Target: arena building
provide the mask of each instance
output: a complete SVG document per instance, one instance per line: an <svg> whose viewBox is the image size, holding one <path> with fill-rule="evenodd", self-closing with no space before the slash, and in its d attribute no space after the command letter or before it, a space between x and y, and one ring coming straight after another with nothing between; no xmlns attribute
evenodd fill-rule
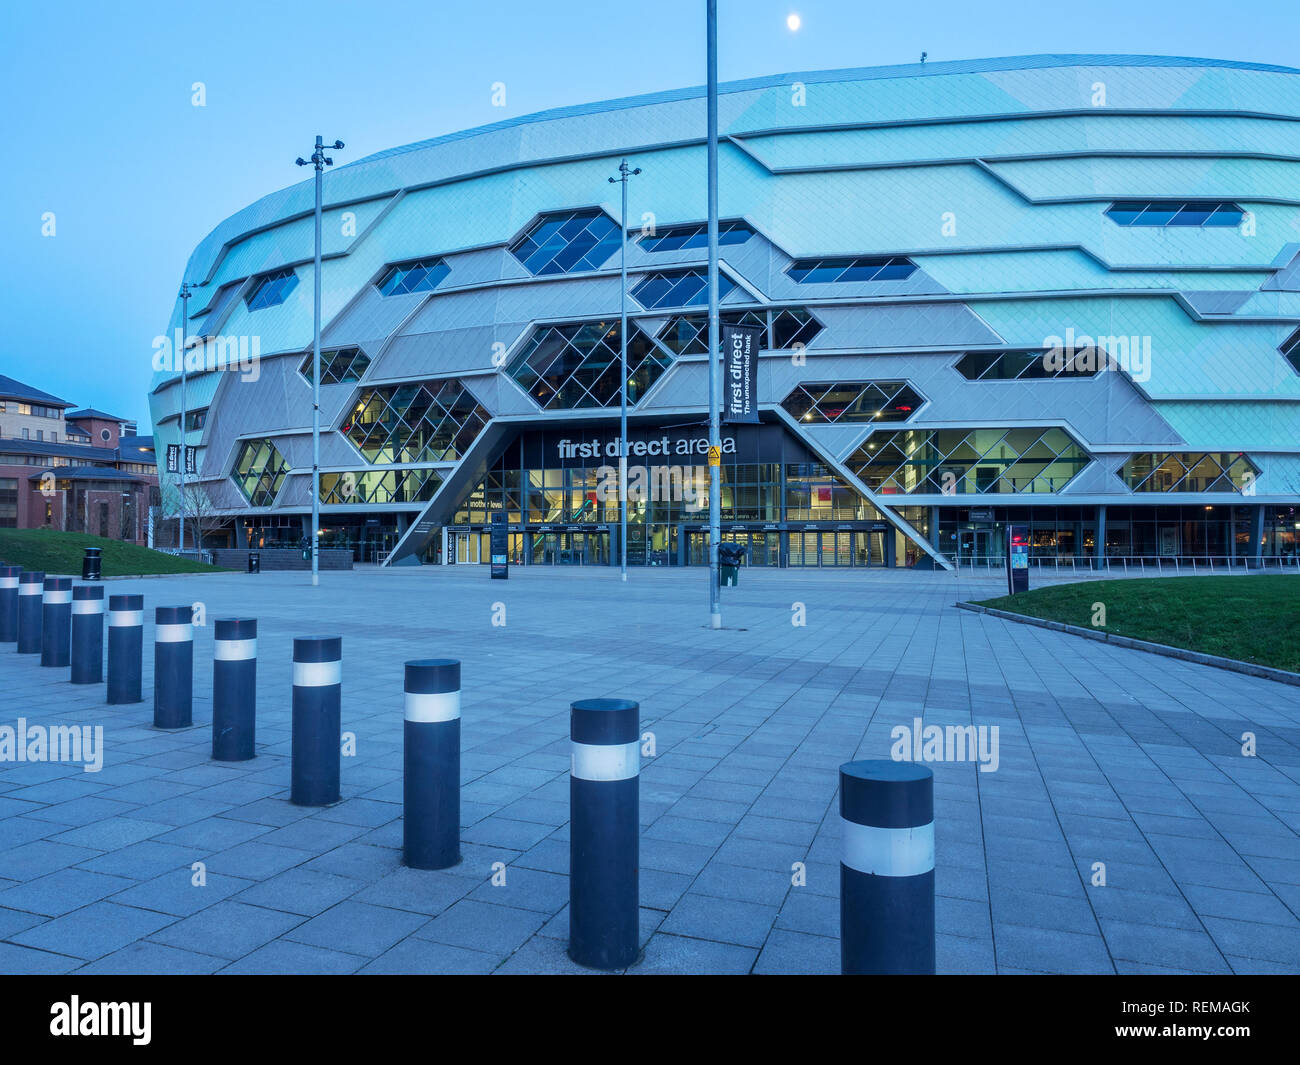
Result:
<svg viewBox="0 0 1300 1065"><path fill-rule="evenodd" d="M1076 566L1169 559L1215 564L1296 564L1300 496L1300 70L1237 62L1146 56L1054 55L793 74L720 86L721 305L723 320L760 326L759 425L723 425L722 528L756 566L942 566L1000 556L1005 522L1026 522L1036 556ZM617 563L618 495L604 490L618 449L620 233L626 227L629 325L629 564L692 565L707 561L707 491L700 493L707 398L705 98L697 88L548 111L385 151L324 174L321 541L388 564L486 562L490 516L506 513L516 563ZM313 191L310 180L268 195L217 226L189 259L191 357L184 438L228 546L297 544L310 532ZM151 406L158 449L180 441L179 300L156 350ZM623 221L614 177L623 158L636 168Z"/></svg>

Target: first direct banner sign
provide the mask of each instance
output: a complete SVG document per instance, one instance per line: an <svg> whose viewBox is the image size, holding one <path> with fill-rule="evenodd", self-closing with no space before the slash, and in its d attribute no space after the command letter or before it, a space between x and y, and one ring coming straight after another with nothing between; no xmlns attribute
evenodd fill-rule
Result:
<svg viewBox="0 0 1300 1065"><path fill-rule="evenodd" d="M764 327L722 324L722 341L724 357L724 407L721 418L724 423L759 423L758 401L758 354Z"/></svg>

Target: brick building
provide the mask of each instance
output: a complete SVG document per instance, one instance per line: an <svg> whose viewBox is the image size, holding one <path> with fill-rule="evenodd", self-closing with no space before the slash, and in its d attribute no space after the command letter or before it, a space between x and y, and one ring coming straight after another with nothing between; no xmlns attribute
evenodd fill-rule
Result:
<svg viewBox="0 0 1300 1065"><path fill-rule="evenodd" d="M137 435L135 423L94 408L75 409L66 401L9 377L0 375L0 528L50 528L84 533L137 543L147 541L149 508L158 502L158 478L152 438Z"/></svg>

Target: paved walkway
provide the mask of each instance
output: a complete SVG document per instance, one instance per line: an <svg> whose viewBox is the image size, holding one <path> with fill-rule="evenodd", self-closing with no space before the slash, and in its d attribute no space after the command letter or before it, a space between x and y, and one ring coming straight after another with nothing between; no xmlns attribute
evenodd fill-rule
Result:
<svg viewBox="0 0 1300 1065"><path fill-rule="evenodd" d="M210 762L211 626L196 631L195 729L169 734L151 728L151 703L108 708L102 686L80 688L7 645L0 652L0 724L103 724L107 753L98 774L70 764L0 763L0 972L562 972L576 969L566 957L568 702L609 694L637 698L658 754L644 762L641 787L643 959L632 972L838 972L838 764L854 757L887 757L896 723L998 725L999 768L981 773L973 762L936 764L938 964L941 972L1300 972L1300 689L956 610L953 601L999 594L1000 582L938 573L744 571L741 588L724 590L724 632L706 630L707 589L700 571L637 571L625 587L610 571L517 571L505 584L474 568L327 573L314 591L302 574L227 575L106 582L106 591L146 595L146 700L150 693L152 607L202 601L209 619L238 613L259 618L259 758L239 765ZM402 662L435 655L463 659L463 864L447 872L416 872L401 866ZM343 803L316 811L287 803L291 637L324 632L344 634L343 728L356 734L356 756L343 759ZM1256 733L1258 756L1242 756L1244 731ZM506 886L489 882L495 862L506 863ZM192 886L194 862L205 864L206 886ZM796 862L806 864L806 886L791 885ZM505 626L492 625L496 602L506 604ZM1096 862L1105 863L1105 886L1092 886ZM802 603L807 625L790 624Z"/></svg>

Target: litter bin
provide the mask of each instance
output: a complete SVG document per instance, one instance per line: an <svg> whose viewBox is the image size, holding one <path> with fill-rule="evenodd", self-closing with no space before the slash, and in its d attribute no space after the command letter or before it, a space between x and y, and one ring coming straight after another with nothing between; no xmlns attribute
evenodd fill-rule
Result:
<svg viewBox="0 0 1300 1065"><path fill-rule="evenodd" d="M83 561L82 579L87 581L102 580L102 549L90 547L85 549Z"/></svg>
<svg viewBox="0 0 1300 1065"><path fill-rule="evenodd" d="M248 557L248 573L253 574L260 573L260 553L255 551L250 551Z"/></svg>

